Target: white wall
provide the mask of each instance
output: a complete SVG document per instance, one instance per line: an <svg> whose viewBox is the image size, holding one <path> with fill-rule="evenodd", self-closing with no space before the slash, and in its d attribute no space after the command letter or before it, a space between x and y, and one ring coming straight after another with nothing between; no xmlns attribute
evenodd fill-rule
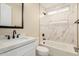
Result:
<svg viewBox="0 0 79 59"><path fill-rule="evenodd" d="M25 9L24 17L25 21L24 22L25 27L24 30L25 31L27 35L34 36L39 36L39 4L25 4L25 5L24 9L25 7L24 11Z"/></svg>

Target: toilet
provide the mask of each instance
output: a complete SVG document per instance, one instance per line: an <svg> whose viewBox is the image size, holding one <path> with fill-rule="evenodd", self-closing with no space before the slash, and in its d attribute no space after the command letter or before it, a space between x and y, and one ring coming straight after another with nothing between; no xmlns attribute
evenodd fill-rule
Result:
<svg viewBox="0 0 79 59"><path fill-rule="evenodd" d="M48 56L49 52L49 49L46 47L42 46L38 46L36 50L36 55L39 56Z"/></svg>

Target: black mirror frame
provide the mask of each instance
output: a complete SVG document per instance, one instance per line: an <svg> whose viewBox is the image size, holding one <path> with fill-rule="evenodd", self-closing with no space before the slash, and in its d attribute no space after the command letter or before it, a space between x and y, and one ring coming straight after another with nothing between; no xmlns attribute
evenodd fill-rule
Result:
<svg viewBox="0 0 79 59"><path fill-rule="evenodd" d="M24 27L24 16L23 18L24 14L24 3L22 3L22 25L20 26L0 26L0 28L9 28L14 29L12 28L17 29L23 29Z"/></svg>

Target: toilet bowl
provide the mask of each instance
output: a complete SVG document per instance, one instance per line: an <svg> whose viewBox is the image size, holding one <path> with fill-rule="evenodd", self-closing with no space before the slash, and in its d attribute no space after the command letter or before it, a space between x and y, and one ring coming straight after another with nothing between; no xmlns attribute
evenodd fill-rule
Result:
<svg viewBox="0 0 79 59"><path fill-rule="evenodd" d="M36 50L36 55L39 56L48 56L49 52L49 49L46 47L42 46L38 46Z"/></svg>

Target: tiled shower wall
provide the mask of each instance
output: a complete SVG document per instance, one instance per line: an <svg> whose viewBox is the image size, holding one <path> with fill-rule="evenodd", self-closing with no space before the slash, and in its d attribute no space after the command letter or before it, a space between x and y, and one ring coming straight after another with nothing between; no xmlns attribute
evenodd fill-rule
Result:
<svg viewBox="0 0 79 59"><path fill-rule="evenodd" d="M48 15L48 14L42 17L40 17L40 37L42 41L42 33L46 34L45 35L45 38L48 40L60 42L65 43L72 44L76 45L77 43L77 24L73 23L77 20L77 4L69 4L68 8L70 8L68 10L63 12L52 14L53 15ZM40 7L40 12L45 11L44 9Z"/></svg>

